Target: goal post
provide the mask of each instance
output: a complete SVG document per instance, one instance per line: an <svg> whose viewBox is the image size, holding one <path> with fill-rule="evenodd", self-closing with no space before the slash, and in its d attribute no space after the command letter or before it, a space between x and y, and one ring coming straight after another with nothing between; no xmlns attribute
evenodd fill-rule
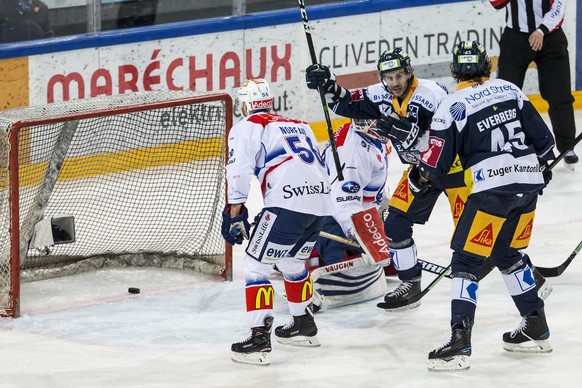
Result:
<svg viewBox="0 0 582 388"><path fill-rule="evenodd" d="M228 133L232 125L232 99L227 93L205 94L187 92L150 92L92 98L9 110L0 113L0 316L20 316L20 281L38 280L77 273L109 266L151 266L194 270L221 276L232 281L232 247L224 242L220 232L221 213L226 201L225 169Z"/></svg>

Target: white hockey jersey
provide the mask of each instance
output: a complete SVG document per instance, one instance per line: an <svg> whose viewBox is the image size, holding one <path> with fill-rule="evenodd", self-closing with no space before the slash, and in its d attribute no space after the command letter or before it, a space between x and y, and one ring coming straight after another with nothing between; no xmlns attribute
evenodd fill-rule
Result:
<svg viewBox="0 0 582 388"><path fill-rule="evenodd" d="M344 181L336 180L337 174L330 145L324 149L324 155L328 168L331 185L331 201L333 205L333 216L346 235L351 227L351 215L374 206L379 207L383 197L387 180L389 160L388 156L391 148L377 140L373 140L362 135L354 130L351 123L347 123L335 132L334 137L340 161L344 166L343 170Z"/></svg>
<svg viewBox="0 0 582 388"><path fill-rule="evenodd" d="M278 207L302 213L323 216L332 214L329 198L329 185L324 162L319 150L317 141L312 130L307 123L270 113L255 113L245 118L231 128L228 138L229 151L227 164L228 204L246 203L253 175L257 177L260 183L265 207Z"/></svg>

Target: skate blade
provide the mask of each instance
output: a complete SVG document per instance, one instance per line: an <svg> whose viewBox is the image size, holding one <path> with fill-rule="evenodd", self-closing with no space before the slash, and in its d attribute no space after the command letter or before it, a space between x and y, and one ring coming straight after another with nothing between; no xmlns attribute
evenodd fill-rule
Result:
<svg viewBox="0 0 582 388"><path fill-rule="evenodd" d="M575 170L575 165L577 164L571 164L564 162L565 167L573 171Z"/></svg>
<svg viewBox="0 0 582 388"><path fill-rule="evenodd" d="M287 345L305 347L316 347L321 345L317 337L315 336L308 337L306 336L293 336L295 337L286 338L280 337L276 337L277 342Z"/></svg>
<svg viewBox="0 0 582 388"><path fill-rule="evenodd" d="M465 371L470 368L469 361L469 356L460 355L458 356L454 356L447 359L435 359L429 360L428 370L432 372L450 372Z"/></svg>
<svg viewBox="0 0 582 388"><path fill-rule="evenodd" d="M395 312L408 310L416 308L420 306L422 301L418 301L404 306L396 307L390 307L390 305L386 303L379 303L378 302L377 307L381 308L388 312Z"/></svg>
<svg viewBox="0 0 582 388"><path fill-rule="evenodd" d="M270 365L270 360L267 352L240 353L236 352L232 352L231 358L233 362L253 365L266 366Z"/></svg>
<svg viewBox="0 0 582 388"><path fill-rule="evenodd" d="M539 340L537 341L529 341L519 344L508 343L504 342L503 345L504 350L511 352L528 353L549 353L553 351L553 348L548 340Z"/></svg>
<svg viewBox="0 0 582 388"><path fill-rule="evenodd" d="M544 284L538 291L538 295L540 299L544 300L552 293L553 289L554 288L550 285Z"/></svg>

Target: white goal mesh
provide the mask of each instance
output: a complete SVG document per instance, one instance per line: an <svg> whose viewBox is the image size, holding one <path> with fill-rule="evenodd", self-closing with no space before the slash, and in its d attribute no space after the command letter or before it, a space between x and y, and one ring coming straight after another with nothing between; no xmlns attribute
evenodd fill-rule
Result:
<svg viewBox="0 0 582 388"><path fill-rule="evenodd" d="M225 186L224 169L227 132L232 123L232 101L227 94L203 95L193 92L152 92L89 99L11 110L0 113L0 315L19 315L19 281L66 275L108 265L148 265L192 269L231 278L230 253L220 234L221 213L225 202ZM68 220L67 226L74 224L74 230L59 227L58 220Z"/></svg>

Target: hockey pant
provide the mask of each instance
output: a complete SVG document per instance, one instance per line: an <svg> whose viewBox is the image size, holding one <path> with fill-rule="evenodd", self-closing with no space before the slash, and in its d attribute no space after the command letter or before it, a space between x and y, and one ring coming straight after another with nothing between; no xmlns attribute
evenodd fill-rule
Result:
<svg viewBox="0 0 582 388"><path fill-rule="evenodd" d="M537 296L535 280L529 262L529 257L520 251L528 246L531 235L537 198L537 194L503 195L493 195L486 193L476 193L469 197L454 234L451 247L454 251L452 259L452 311L451 324L460 323L467 316L473 323L477 303L479 286L478 282L479 270L484 259L489 256L502 273L505 284L521 316L525 316L544 306L544 302Z"/></svg>
<svg viewBox="0 0 582 388"><path fill-rule="evenodd" d="M413 237L413 225L427 223L439 196L445 191L450 204L453 221L455 226L460 216L470 191L464 183L462 170L460 168L460 163L457 159L458 166L452 166L450 173L434 182L430 189L421 196L415 197L409 189L407 171L404 172L390 201L389 211L385 220L384 226L387 236L391 243L392 262L397 270L399 279L405 281L421 277L422 267L417 260L417 249Z"/></svg>
<svg viewBox="0 0 582 388"><path fill-rule="evenodd" d="M314 245L323 221L321 217L295 212L279 208L265 208L257 218L256 225L251 235L243 263L246 287L245 294L247 314L250 327L263 326L265 317L272 315L275 292L268 278L275 263L283 275L288 304L290 313L295 316L304 315L306 308L312 300L313 284L311 277L305 266L305 261L309 256Z"/></svg>

